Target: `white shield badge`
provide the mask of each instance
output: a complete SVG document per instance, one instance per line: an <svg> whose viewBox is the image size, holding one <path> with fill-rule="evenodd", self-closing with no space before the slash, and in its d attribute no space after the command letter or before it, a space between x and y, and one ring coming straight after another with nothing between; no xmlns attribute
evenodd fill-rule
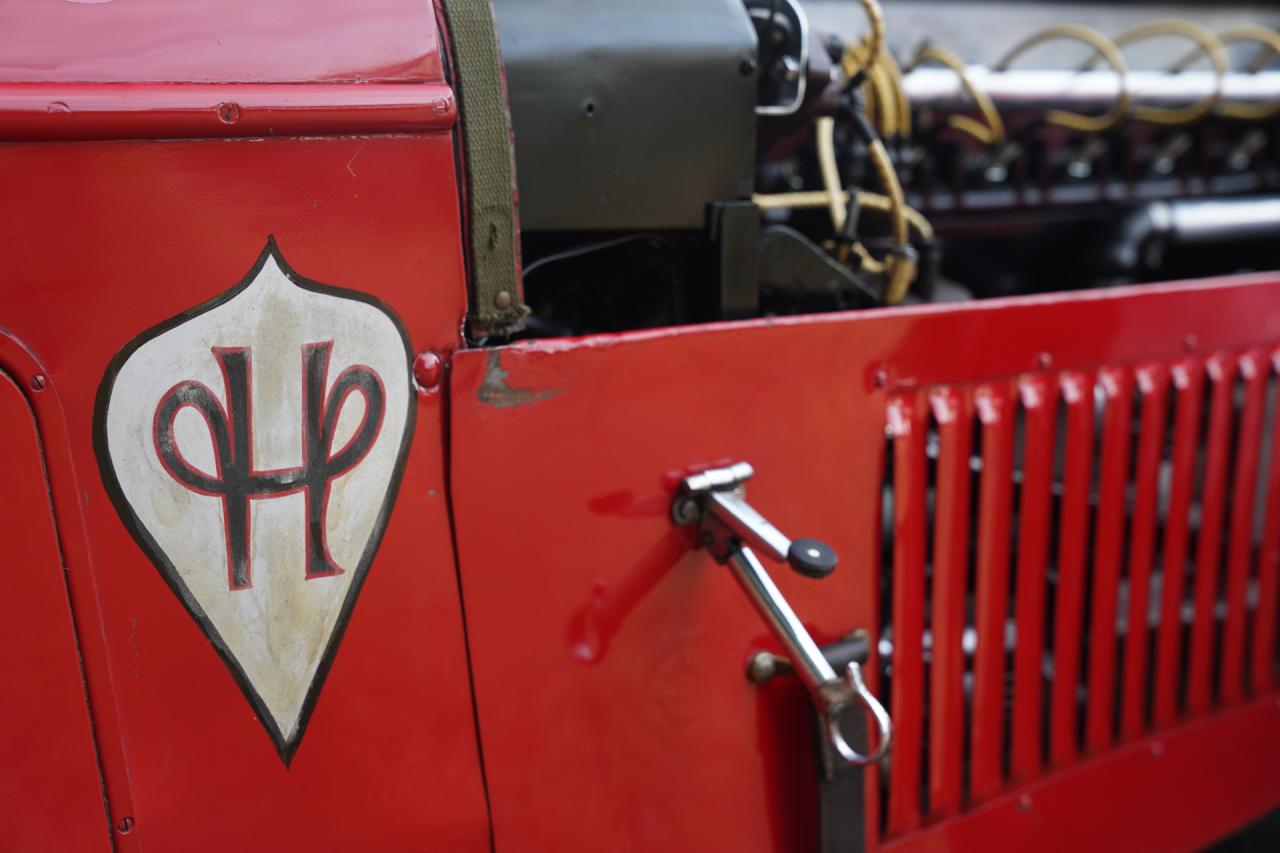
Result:
<svg viewBox="0 0 1280 853"><path fill-rule="evenodd" d="M388 308L369 295L314 283L292 272L271 239L246 277L226 293L143 332L112 358L99 390L95 415L96 450L104 483L123 521L225 661L287 764L297 747L390 514L412 432L411 348L401 324Z"/></svg>

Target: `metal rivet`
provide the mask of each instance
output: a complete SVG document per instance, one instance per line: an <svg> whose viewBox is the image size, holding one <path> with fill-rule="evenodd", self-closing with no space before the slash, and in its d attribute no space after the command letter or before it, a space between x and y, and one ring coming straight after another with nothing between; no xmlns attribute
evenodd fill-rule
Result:
<svg viewBox="0 0 1280 853"><path fill-rule="evenodd" d="M234 124L241 118L241 109L239 105L235 103L221 103L217 108L219 119L226 124Z"/></svg>
<svg viewBox="0 0 1280 853"><path fill-rule="evenodd" d="M692 523L698 520L700 516L700 508L697 500L690 498L684 498L674 502L672 509L672 516L675 523L679 525L683 525Z"/></svg>
<svg viewBox="0 0 1280 853"><path fill-rule="evenodd" d="M119 833L124 834L128 834L133 830L135 823L132 817L127 816L120 819L116 826Z"/></svg>
<svg viewBox="0 0 1280 853"><path fill-rule="evenodd" d="M429 390L436 387L440 381L443 369L443 362L439 355L432 351L425 351L418 354L415 358L413 366L414 379L420 390Z"/></svg>
<svg viewBox="0 0 1280 853"><path fill-rule="evenodd" d="M1187 334L1183 340L1183 348L1187 351L1192 351L1198 346L1198 337L1194 334Z"/></svg>
<svg viewBox="0 0 1280 853"><path fill-rule="evenodd" d="M755 73L756 67L756 63L754 59L750 58L744 58L739 65L739 71L742 76L747 77L751 76Z"/></svg>
<svg viewBox="0 0 1280 853"><path fill-rule="evenodd" d="M1047 352L1042 352L1037 357L1037 365L1042 369L1047 369L1052 366L1053 360L1051 354Z"/></svg>
<svg viewBox="0 0 1280 853"><path fill-rule="evenodd" d="M497 293L495 297L494 303L497 308L501 310L505 310L511 307L513 300L512 296L509 292L504 290Z"/></svg>
<svg viewBox="0 0 1280 853"><path fill-rule="evenodd" d="M776 657L768 652L758 652L749 659L747 674L750 681L758 684L767 682L777 674Z"/></svg>
<svg viewBox="0 0 1280 853"><path fill-rule="evenodd" d="M35 392L43 391L47 386L47 380L44 374L37 373L32 376L30 380L30 386Z"/></svg>

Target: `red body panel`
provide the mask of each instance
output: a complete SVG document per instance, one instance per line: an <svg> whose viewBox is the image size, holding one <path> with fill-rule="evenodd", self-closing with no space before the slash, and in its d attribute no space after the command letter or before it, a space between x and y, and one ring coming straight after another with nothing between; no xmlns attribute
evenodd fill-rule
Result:
<svg viewBox="0 0 1280 853"><path fill-rule="evenodd" d="M308 0L277 0L268 4L251 0L208 0L176 6L168 0L74 0L52 3L41 0L7 0L0 9L0 80L27 82L119 82L158 83L181 82L377 82L441 80L442 70L432 4L415 0L362 0L358 3L312 2Z"/></svg>
<svg viewBox="0 0 1280 853"><path fill-rule="evenodd" d="M810 738L798 683L749 684L742 666L752 652L775 644L726 574L669 522L668 503L676 478L698 466L745 458L756 467L749 500L786 533L822 537L842 555L836 575L817 583L774 567L778 584L819 642L879 626L881 476L886 423L894 439L894 668L890 710L898 717L884 838L889 846L964 849L1002 843L1114 849L1191 848L1225 833L1280 801L1280 778L1269 768L1280 743L1280 716L1273 698L1214 717L1231 703L1173 714L1181 726L1157 750L1115 751L1112 719L1122 694L1106 685L1095 690L1106 715L1078 699L1090 642L1117 661L1125 652L1118 635L1083 617L1098 607L1118 612L1117 574L1128 553L1112 518L1091 538L1091 482L1114 513L1130 476L1127 431L1136 366L1179 357L1194 334L1200 354L1229 365L1242 346L1280 337L1280 282L1258 277L1039 300L780 320L513 346L501 351L458 353L452 374L454 505L482 733L498 849L811 849L814 820ZM1008 440L997 407L1015 377L1028 406L1028 444L1036 464L1055 442L1054 406L1065 408L1065 503L1060 509L1062 578L1056 601L1059 677L1049 706L1013 707L1018 758L1008 776L991 756L1002 750L1002 728L986 718L1011 711L991 688L1006 663L980 639L995 635L996 610L980 609L974 728L966 728L959 679L968 665L960 650L969 534L961 520L975 515L977 590L1002 595L995 539L1010 528L999 479ZM1017 564L1025 577L1044 571L1047 471L1032 464ZM919 666L924 525L935 523L931 675ZM1036 646L1045 621L1028 615L1029 648L1015 659L1015 696L1042 690ZM966 457L974 415L993 474L978 479L957 461ZM925 431L937 428L937 507L924 503ZM1020 611L1042 610L1045 589L1019 582ZM1056 735L1049 755L1040 755L1041 713ZM929 779L927 816L921 829L920 778ZM1106 409L1095 408L1095 384L1112 389ZM927 775L920 776L922 734L928 728ZM970 737L971 770L958 759ZM1092 720L1087 751L1078 734Z"/></svg>
<svg viewBox="0 0 1280 853"><path fill-rule="evenodd" d="M5 521L0 543L0 563L5 573L5 593L0 599L0 672L4 673L6 687L0 710L0 833L7 850L107 851L109 843L98 768L61 561L34 418L22 391L8 374L0 371L0 468L4 473L4 487L0 494L0 515Z"/></svg>
<svg viewBox="0 0 1280 853"><path fill-rule="evenodd" d="M139 331L224 291L242 277L270 233L295 268L310 276L377 295L401 316L415 351L455 347L465 300L452 139L444 132L407 137L258 141L11 145L0 151L0 168L8 177L0 218L0 247L9 259L0 298L2 324L42 359L69 426L58 452L69 452L75 472L53 477L55 499L79 496L90 549L87 562L73 568L70 581L99 729L119 732L102 750L113 823L132 818L131 832L118 834L119 849L224 850L232 847L402 850L431 843L446 849L485 849L487 832L446 503L441 395L419 394L416 429L399 498L300 749L286 769L222 662L128 533L104 492L90 439L94 396L110 356ZM79 534L77 519L59 515L69 537Z"/></svg>

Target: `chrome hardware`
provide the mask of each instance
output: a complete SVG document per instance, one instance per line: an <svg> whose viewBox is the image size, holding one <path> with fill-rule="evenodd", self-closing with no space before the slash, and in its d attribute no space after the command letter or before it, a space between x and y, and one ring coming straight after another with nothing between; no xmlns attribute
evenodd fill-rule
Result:
<svg viewBox="0 0 1280 853"><path fill-rule="evenodd" d="M698 523L701 542L717 562L728 565L738 583L779 640L796 675L806 687L819 713L823 716L831 746L845 763L855 765L874 763L887 753L891 740L891 722L884 708L865 686L859 663L851 660L839 675L803 626L757 556L753 548L809 577L822 579L836 569L837 557L832 548L814 539L790 540L746 502L744 484L754 473L750 465L744 462L704 472L685 478L671 508L672 520L680 525ZM864 756L849 745L839 727L842 712L860 703L871 713L879 733L874 751Z"/></svg>

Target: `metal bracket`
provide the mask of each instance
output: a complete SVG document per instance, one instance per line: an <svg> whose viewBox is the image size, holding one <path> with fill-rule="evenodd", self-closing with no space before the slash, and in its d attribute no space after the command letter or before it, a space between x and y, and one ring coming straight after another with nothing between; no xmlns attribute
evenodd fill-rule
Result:
<svg viewBox="0 0 1280 853"><path fill-rule="evenodd" d="M700 539L716 561L729 566L740 586L783 646L796 673L809 692L817 710L825 720L828 740L840 759L851 766L874 763L886 754L891 742L891 722L883 706L866 687L859 662L850 661L839 676L782 595L753 549L757 549L778 562L786 562L796 571L810 578L824 578L834 570L838 561L833 549L815 539L790 540L745 501L745 483L755 473L749 463L741 462L731 466L705 471L684 479L670 511L675 524L698 524ZM875 749L866 756L849 745L840 730L840 714L859 703L871 713L879 733Z"/></svg>

